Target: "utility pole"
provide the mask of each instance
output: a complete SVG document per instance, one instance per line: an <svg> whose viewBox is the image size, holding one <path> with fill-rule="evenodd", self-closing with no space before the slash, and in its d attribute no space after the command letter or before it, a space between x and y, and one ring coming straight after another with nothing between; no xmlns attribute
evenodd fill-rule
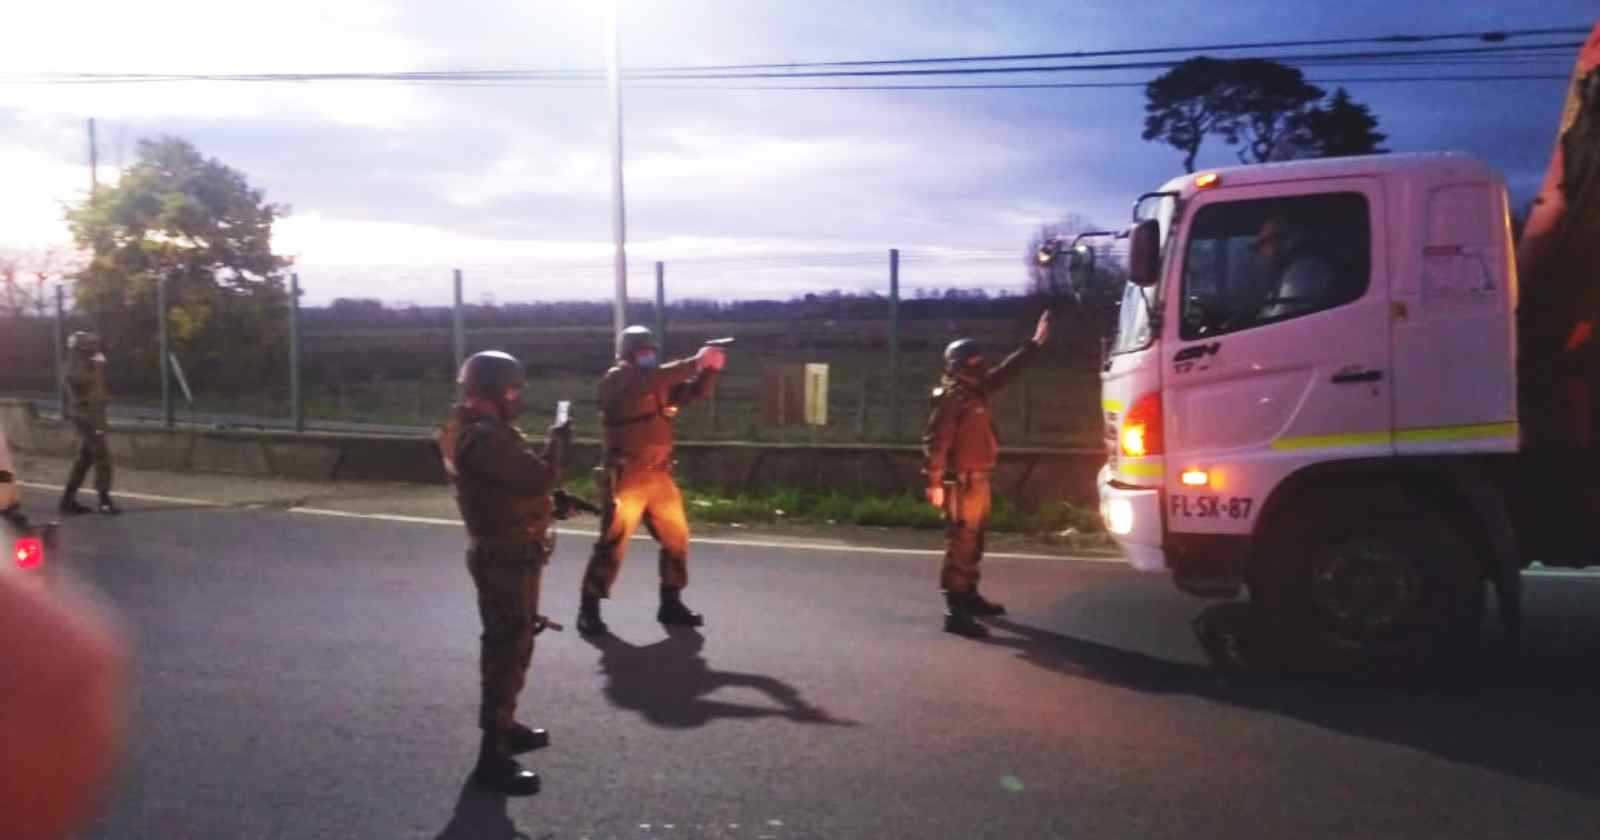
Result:
<svg viewBox="0 0 1600 840"><path fill-rule="evenodd" d="M455 372L459 372L465 361L465 329L463 305L463 286L462 273L460 269L454 269L454 301L452 326Z"/></svg>
<svg viewBox="0 0 1600 840"><path fill-rule="evenodd" d="M614 339L619 340L622 331L627 325L627 299L626 230L624 202L621 71L620 66L620 0L607 0L608 27L607 72L610 107L610 140L613 169L613 227L615 288L614 293Z"/></svg>
<svg viewBox="0 0 1600 840"><path fill-rule="evenodd" d="M98 192L98 179L97 175L98 155L94 118L88 118L88 134L89 156L91 183L91 198Z"/></svg>
<svg viewBox="0 0 1600 840"><path fill-rule="evenodd" d="M661 357L667 359L666 335L665 289L664 280L664 262L658 261L655 264L656 293L655 298L655 316L657 340Z"/></svg>
<svg viewBox="0 0 1600 840"><path fill-rule="evenodd" d="M59 284L55 287L56 311L53 329L53 362L55 385L59 410L62 418L66 419L66 395L63 365L64 327L64 296L63 287Z"/></svg>
<svg viewBox="0 0 1600 840"><path fill-rule="evenodd" d="M158 364L160 375L162 409L165 425L170 428L175 424L175 413L171 390L169 352L169 336L167 302L167 277L161 277L157 283L157 301L159 330L158 349Z"/></svg>
<svg viewBox="0 0 1600 840"><path fill-rule="evenodd" d="M289 379L291 414L294 431L299 434L305 431L305 423L301 388L300 341L300 317L299 308L300 288L297 273L291 273L290 280L289 325L290 364Z"/></svg>
<svg viewBox="0 0 1600 840"><path fill-rule="evenodd" d="M899 320L898 310L899 298L899 249L890 249L890 287L889 300L888 371L889 384L888 393L890 408L890 441L894 442L900 440L900 404L898 390Z"/></svg>

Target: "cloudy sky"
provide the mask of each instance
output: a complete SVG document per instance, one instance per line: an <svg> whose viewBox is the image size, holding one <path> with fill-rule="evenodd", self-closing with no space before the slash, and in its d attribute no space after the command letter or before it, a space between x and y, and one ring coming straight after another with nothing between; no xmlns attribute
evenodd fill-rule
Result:
<svg viewBox="0 0 1600 840"><path fill-rule="evenodd" d="M57 0L7 9L0 83L0 251L35 255L67 241L60 208L87 189L85 119L97 118L103 183L132 158L137 138L175 133L245 173L270 199L294 208L275 235L277 250L294 256L311 302L366 295L394 303L445 303L451 267L466 270L469 300L609 297L610 190L606 92L588 83L422 84L365 81L31 84L20 76L43 73L300 73L603 68L606 29L600 1L458 0L454 2L158 0L140 4ZM1037 225L1076 212L1108 225L1124 222L1131 198L1181 171L1179 152L1141 139L1143 96L1136 88L891 91L731 89L794 83L755 81L700 83L637 82L625 92L627 212L634 293L648 293L650 261L666 260L672 295L731 298L884 287L888 248L902 248L904 286L1022 288L1021 252ZM1030 53L1588 25L1594 18L1593 0L1476 3L1375 0L1243 2L1080 0L977 3L928 0L622 0L622 54L628 68ZM1518 203L1531 196L1549 154L1565 86L1560 79L1468 82L1345 82L1355 99L1373 106L1395 152L1461 148L1484 157L1506 172ZM1431 75L1567 75L1569 54L1558 61L1306 67L1312 80ZM1114 72L871 80L881 84L1149 80L1159 69ZM1234 163L1233 150L1213 140L1201 154L1202 166Z"/></svg>

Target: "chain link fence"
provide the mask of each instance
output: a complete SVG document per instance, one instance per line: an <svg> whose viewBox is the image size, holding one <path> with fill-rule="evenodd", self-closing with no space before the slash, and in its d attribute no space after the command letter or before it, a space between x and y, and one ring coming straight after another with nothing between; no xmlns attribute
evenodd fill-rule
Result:
<svg viewBox="0 0 1600 840"><path fill-rule="evenodd" d="M946 343L961 336L982 340L995 362L1031 335L1040 311L1054 302L1053 341L1024 379L997 397L996 423L1006 444L1051 447L1094 447L1099 437L1098 389L1099 327L1070 304L1027 295L1022 288L896 289L886 259L881 291L797 295L783 300L674 300L668 295L629 301L629 320L659 329L667 359L692 355L704 341L731 336L730 363L713 398L685 409L677 422L681 439L810 443L914 443L919 437ZM254 316L283 321L283 346L264 347L241 341L191 361L178 346L169 354L163 405L163 372L150 362L157 336L139 354L108 346L114 416L145 421L317 430L415 433L440 423L457 395L453 377L461 354L497 348L523 359L531 375L524 426L536 430L553 415L556 400L570 400L577 435L599 436L597 382L614 357L610 302L514 301L502 282L442 272L437 283L456 305L419 306L378 298L340 298L327 306L284 306ZM9 339L0 343L0 393L56 405L60 342L73 331L96 326L91 315L70 309L60 316L8 318L0 322ZM826 365L826 385L807 393L800 379L810 365ZM316 276L298 276L302 293L315 293ZM796 400L810 401L810 423ZM588 269L598 274L609 269L599 262Z"/></svg>

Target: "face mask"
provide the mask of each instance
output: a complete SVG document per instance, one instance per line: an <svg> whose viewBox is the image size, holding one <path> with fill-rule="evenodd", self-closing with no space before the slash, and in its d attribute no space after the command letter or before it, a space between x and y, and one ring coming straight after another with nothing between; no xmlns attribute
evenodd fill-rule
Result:
<svg viewBox="0 0 1600 840"><path fill-rule="evenodd" d="M658 366L658 359L656 353L652 352L642 352L635 355L635 362L639 367L647 369L652 369Z"/></svg>

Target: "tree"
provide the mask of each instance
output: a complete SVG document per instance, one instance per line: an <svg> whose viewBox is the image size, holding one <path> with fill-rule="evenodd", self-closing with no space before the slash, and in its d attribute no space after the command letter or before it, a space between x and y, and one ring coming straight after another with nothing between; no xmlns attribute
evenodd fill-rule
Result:
<svg viewBox="0 0 1600 840"><path fill-rule="evenodd" d="M77 244L89 252L89 263L77 273L76 303L91 315L124 374L147 380L157 371L157 285L165 282L170 340L196 381L260 383L279 367L286 327L281 313L287 301L283 273L290 261L271 251L272 226L289 208L265 202L263 192L251 187L242 173L200 153L182 138L139 141L136 161L114 186L103 187L66 215Z"/></svg>
<svg viewBox="0 0 1600 840"><path fill-rule="evenodd" d="M1310 105L1323 97L1323 90L1306 82L1300 70L1269 60L1250 59L1226 62L1231 81L1232 95L1227 105L1236 113L1235 119L1222 121L1218 130L1229 145L1241 145L1237 155L1242 163L1263 163L1292 156L1300 145L1300 135L1305 130L1302 115Z"/></svg>
<svg viewBox="0 0 1600 840"><path fill-rule="evenodd" d="M1146 115L1143 139L1163 141L1185 153L1184 166L1187 172L1194 172L1194 163L1205 137L1237 119L1227 61L1203 57L1189 59L1146 85Z"/></svg>
<svg viewBox="0 0 1600 840"><path fill-rule="evenodd" d="M1298 116L1296 143L1306 157L1332 157L1382 153L1389 151L1379 146L1388 136L1376 130L1378 123L1367 106L1354 102L1344 88L1339 87L1326 106L1314 106Z"/></svg>
<svg viewBox="0 0 1600 840"><path fill-rule="evenodd" d="M1237 145L1240 162L1257 163L1299 157L1317 157L1382 152L1378 145L1386 136L1376 131L1377 121L1366 106L1353 102L1342 87L1325 106L1318 104L1325 91L1306 82L1300 70L1266 59L1225 60L1200 57L1184 61L1146 86L1146 118L1143 139L1163 141L1185 153L1184 169L1193 173L1195 158L1207 134L1218 134L1228 145Z"/></svg>

